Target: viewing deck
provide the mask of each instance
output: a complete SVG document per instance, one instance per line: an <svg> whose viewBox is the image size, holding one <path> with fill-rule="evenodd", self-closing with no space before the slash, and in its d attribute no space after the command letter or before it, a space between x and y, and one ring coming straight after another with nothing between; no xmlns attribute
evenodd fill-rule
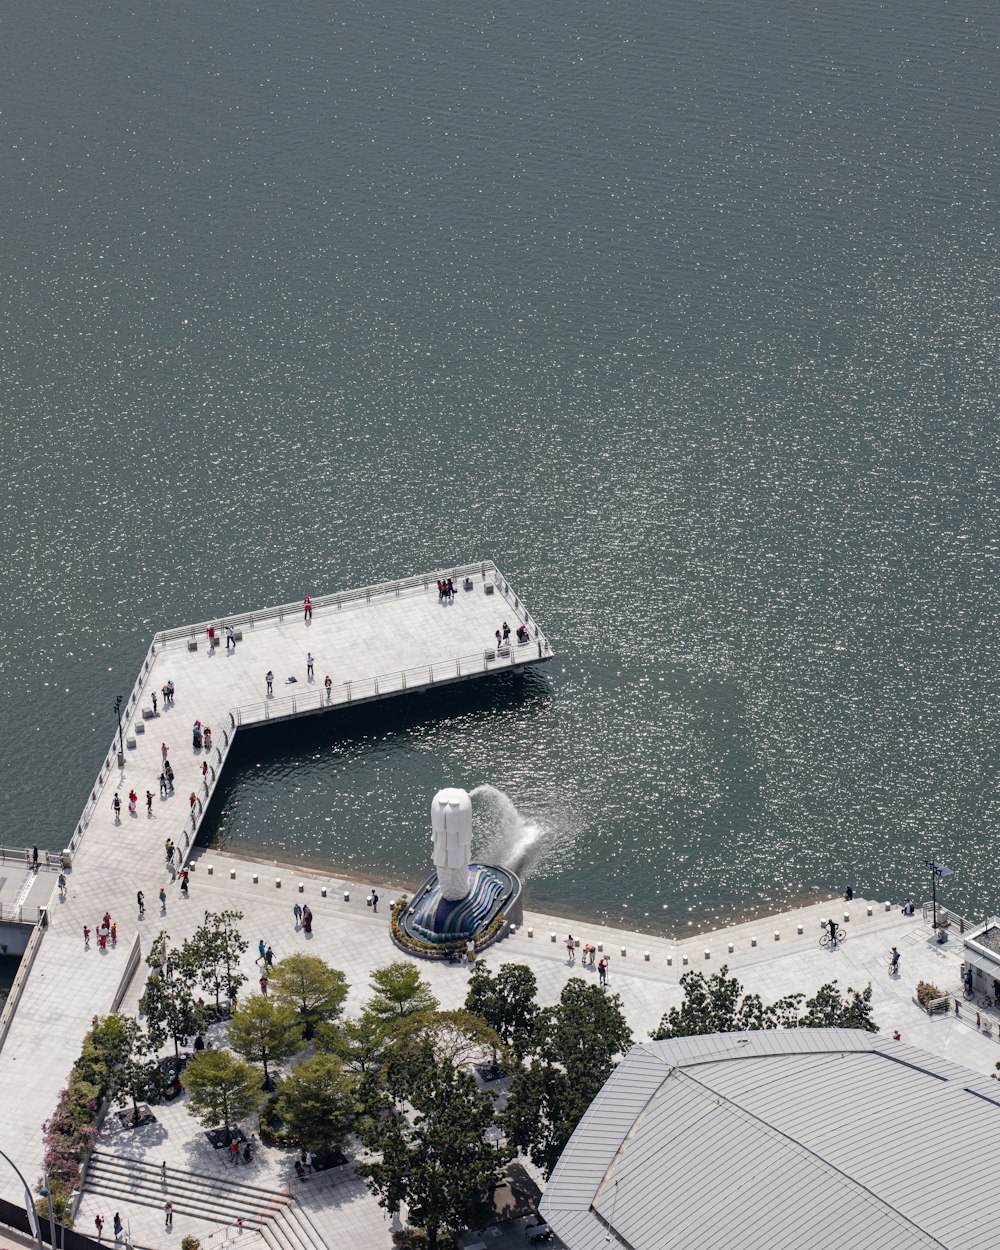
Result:
<svg viewBox="0 0 1000 1250"><path fill-rule="evenodd" d="M134 784L143 803L147 787L156 792L164 742L176 775L174 792L197 796L188 818L174 836L183 854L190 848L238 728L314 714L510 670L517 672L552 658L552 647L518 595L491 560L312 599L312 615L306 620L302 602L210 620L156 634L123 711L125 771L119 769L117 732L64 856L70 863L99 803L118 788L125 815L128 789ZM195 718L212 730L212 751L191 752L191 730ZM451 602L439 600L437 580L452 577L456 590ZM160 691L168 681L174 682L175 702L167 706ZM498 647L495 633L509 625L509 643ZM237 642L227 647L227 628L233 629ZM519 625L527 631L525 642L516 641ZM272 694L267 693L266 675L273 672ZM313 676L308 671L308 655L314 658Z"/></svg>

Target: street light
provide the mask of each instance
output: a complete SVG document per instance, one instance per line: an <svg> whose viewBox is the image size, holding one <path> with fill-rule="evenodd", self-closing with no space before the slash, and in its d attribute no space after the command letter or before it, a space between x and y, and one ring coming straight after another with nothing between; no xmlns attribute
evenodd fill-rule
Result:
<svg viewBox="0 0 1000 1250"><path fill-rule="evenodd" d="M23 1175L13 1162L4 1152L0 1151L0 1155L11 1167L21 1181L24 1188L25 1202L25 1207L31 1230L36 1240L38 1250L43 1250L43 1245L37 1210L29 1187Z"/></svg>
<svg viewBox="0 0 1000 1250"><path fill-rule="evenodd" d="M123 732L121 714L121 706L123 701L123 697L120 693L115 700L115 712L118 720L119 740L118 761L120 768L124 763L124 753Z"/></svg>
<svg viewBox="0 0 1000 1250"><path fill-rule="evenodd" d="M51 1239L50 1243L54 1250L56 1246L55 1222L52 1198L47 1175L47 1170L43 1170L43 1184L40 1190L40 1194L48 1199L50 1230ZM39 1229L39 1240L41 1236Z"/></svg>

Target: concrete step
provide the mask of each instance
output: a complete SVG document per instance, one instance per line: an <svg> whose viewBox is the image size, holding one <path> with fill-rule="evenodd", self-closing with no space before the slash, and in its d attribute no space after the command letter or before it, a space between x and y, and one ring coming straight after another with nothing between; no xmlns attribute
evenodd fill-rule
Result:
<svg viewBox="0 0 1000 1250"><path fill-rule="evenodd" d="M291 1200L287 1194L218 1177L206 1177L169 1167L165 1184L161 1179L159 1167L132 1160L111 1157L95 1153L88 1171L86 1186L88 1192L161 1210L168 1194L177 1213L213 1221L234 1221L240 1215L248 1229L255 1228Z"/></svg>
<svg viewBox="0 0 1000 1250"><path fill-rule="evenodd" d="M298 1247L323 1247L327 1244L306 1210L299 1202L293 1202L282 1209L273 1222L284 1226L291 1235L293 1243Z"/></svg>
<svg viewBox="0 0 1000 1250"><path fill-rule="evenodd" d="M285 1211L283 1210L274 1218L266 1222L261 1228L261 1232L270 1250L302 1250L307 1245L312 1250L312 1244L308 1242L297 1242L290 1234L284 1224ZM322 1250L323 1242L315 1243L316 1250Z"/></svg>

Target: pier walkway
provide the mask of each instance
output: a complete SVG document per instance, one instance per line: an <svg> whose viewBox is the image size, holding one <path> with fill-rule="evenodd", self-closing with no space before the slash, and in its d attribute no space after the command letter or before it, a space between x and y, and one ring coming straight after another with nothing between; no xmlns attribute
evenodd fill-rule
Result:
<svg viewBox="0 0 1000 1250"><path fill-rule="evenodd" d="M311 618L305 620L301 602L157 633L122 711L123 758L116 732L76 827L62 851L69 887L64 901L56 896L56 871L47 871L31 883L33 906L48 901L48 927L33 950L34 958L0 1046L0 1149L18 1159L32 1182L42 1169L42 1122L51 1114L93 1016L116 1009L161 927L180 940L190 927L178 928L175 911L201 915L208 901L180 902L179 887L164 866L164 842L174 840L180 860L188 856L238 728L343 709L352 705L525 667L550 660L553 649L522 601L491 561L313 599ZM100 951L95 936L105 911L117 922L118 947ZM191 728L196 719L212 729L212 750L193 750ZM173 792L161 796L159 782L165 748L175 774ZM436 580L451 576L457 589L451 603L439 600ZM0 1194L20 1197L14 1175L0 1168ZM497 648L494 634L507 622L512 632L508 646ZM173 680L175 700L164 706L162 686ZM137 891L145 893L145 919L138 920ZM227 624L239 635L235 647L226 647ZM136 814L129 814L128 794L133 788L138 798ZM265 674L274 672L273 695L267 696ZM161 887L170 895L162 915L158 897ZM515 641L519 624L527 630L528 642ZM120 818L111 809L115 792L120 796ZM306 667L309 653L315 658L312 680ZM84 947L83 927L91 929L90 946ZM27 867L19 860L18 873L26 881ZM209 646L208 628L221 640ZM146 791L154 796L147 813Z"/></svg>

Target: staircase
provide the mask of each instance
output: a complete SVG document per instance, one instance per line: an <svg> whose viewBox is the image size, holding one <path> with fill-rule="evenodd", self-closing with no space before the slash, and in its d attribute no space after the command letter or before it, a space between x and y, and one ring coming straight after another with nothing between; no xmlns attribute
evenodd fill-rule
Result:
<svg viewBox="0 0 1000 1250"><path fill-rule="evenodd" d="M261 1226L260 1232L264 1245L270 1250L320 1250L328 1244L309 1217L305 1209L296 1201L282 1207L276 1215Z"/></svg>
<svg viewBox="0 0 1000 1250"><path fill-rule="evenodd" d="M247 1231L261 1228L293 1201L289 1193L168 1167L165 1182L161 1179L160 1166L138 1160L112 1156L95 1151L89 1164L85 1188L88 1193L102 1196L119 1203L151 1207L161 1212L168 1195L176 1215L186 1215L216 1224L233 1224L241 1216ZM282 1250L287 1250L287 1245L277 1242Z"/></svg>

